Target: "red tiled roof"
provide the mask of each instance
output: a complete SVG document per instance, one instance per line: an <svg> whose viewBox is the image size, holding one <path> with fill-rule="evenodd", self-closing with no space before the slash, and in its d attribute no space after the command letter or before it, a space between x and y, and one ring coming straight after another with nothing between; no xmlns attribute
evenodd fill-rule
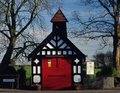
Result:
<svg viewBox="0 0 120 93"><path fill-rule="evenodd" d="M67 18L66 18L60 9L56 12L56 13L51 20L51 22L68 22Z"/></svg>

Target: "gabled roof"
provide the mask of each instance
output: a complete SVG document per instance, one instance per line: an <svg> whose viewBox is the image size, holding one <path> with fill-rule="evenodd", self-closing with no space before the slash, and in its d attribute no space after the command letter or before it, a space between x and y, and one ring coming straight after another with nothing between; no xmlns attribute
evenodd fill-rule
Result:
<svg viewBox="0 0 120 93"><path fill-rule="evenodd" d="M51 20L51 22L68 22L67 18L66 18L60 9L59 9Z"/></svg>
<svg viewBox="0 0 120 93"><path fill-rule="evenodd" d="M50 41L53 40L57 35L59 38L61 38L59 39L59 42L62 42L62 41L60 41L60 39L64 41L63 43L67 44L66 47L63 46L65 49L72 49L72 51L74 51L76 53L76 55L82 56L81 57L85 57L85 55L67 37L63 37L63 35L61 34L58 35L59 34L53 33L53 32L49 34L47 38L43 40L43 42L39 44L38 47L34 49L33 51L31 52L31 54L29 54L29 58L31 58L38 55L37 55L39 52L42 51L43 49L45 50L44 48L46 48L46 45L49 44ZM59 46L57 46L57 48L53 48L51 47L52 50L57 49L58 51L59 49L61 50L62 49L62 43L61 43L61 48L60 45ZM54 45L53 43L52 45ZM48 50L49 51L50 49ZM51 43L50 43L51 44ZM60 44L60 43L59 43ZM64 50L64 49L63 50Z"/></svg>
<svg viewBox="0 0 120 93"><path fill-rule="evenodd" d="M59 33L56 31L54 31L50 33L47 37L47 38L44 39L42 43L39 44L37 48L34 49L31 53L32 54L29 54L28 58L33 58L39 55L39 56L54 55L56 56L57 55L70 56L75 55L76 57L76 55L80 57L84 57L85 59L85 55L71 42L66 36L63 35L65 34ZM66 18L60 9L56 12L56 13L54 17L52 18L51 22L68 22Z"/></svg>

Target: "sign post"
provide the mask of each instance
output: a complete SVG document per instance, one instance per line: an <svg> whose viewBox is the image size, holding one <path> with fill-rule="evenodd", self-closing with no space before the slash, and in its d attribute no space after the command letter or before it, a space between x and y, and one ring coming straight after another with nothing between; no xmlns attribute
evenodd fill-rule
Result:
<svg viewBox="0 0 120 93"><path fill-rule="evenodd" d="M92 61L87 61L86 64L86 74L88 75L87 78L87 86L90 87L91 87L91 81L93 78L94 73L95 73L94 69L95 65L94 67L94 62Z"/></svg>
<svg viewBox="0 0 120 93"><path fill-rule="evenodd" d="M94 73L94 66L95 68L94 63L93 61L87 61L86 70L86 74L89 75L94 75L95 71Z"/></svg>

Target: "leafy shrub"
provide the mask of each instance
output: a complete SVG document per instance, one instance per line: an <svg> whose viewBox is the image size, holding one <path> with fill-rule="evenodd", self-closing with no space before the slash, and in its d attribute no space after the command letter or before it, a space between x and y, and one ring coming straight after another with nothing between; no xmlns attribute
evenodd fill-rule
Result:
<svg viewBox="0 0 120 93"><path fill-rule="evenodd" d="M110 66L104 66L101 71L96 74L97 77L104 76L102 77L112 76L116 77L117 75L117 73L114 67Z"/></svg>

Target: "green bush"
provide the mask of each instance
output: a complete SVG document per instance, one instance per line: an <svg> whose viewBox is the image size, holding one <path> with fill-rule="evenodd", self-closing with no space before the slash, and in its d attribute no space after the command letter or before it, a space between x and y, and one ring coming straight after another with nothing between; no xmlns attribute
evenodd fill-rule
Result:
<svg viewBox="0 0 120 93"><path fill-rule="evenodd" d="M96 74L97 77L101 76L105 77L110 76L116 77L117 75L117 73L114 67L110 66L104 66L101 70L101 71Z"/></svg>
<svg viewBox="0 0 120 93"><path fill-rule="evenodd" d="M26 78L30 78L32 73L31 72L31 66L27 65L25 65L24 68L26 72ZM17 65L15 67L16 71L20 69L22 67Z"/></svg>

